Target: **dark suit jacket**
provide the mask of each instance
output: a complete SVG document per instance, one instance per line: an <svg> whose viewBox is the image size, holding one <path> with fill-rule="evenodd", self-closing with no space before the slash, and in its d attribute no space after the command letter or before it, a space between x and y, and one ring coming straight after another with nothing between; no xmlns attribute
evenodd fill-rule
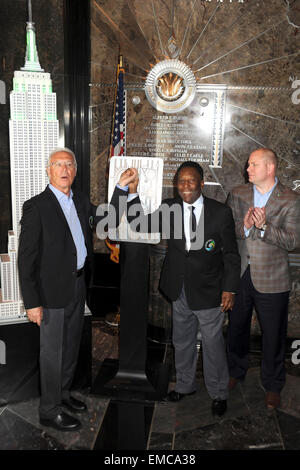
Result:
<svg viewBox="0 0 300 470"><path fill-rule="evenodd" d="M48 185L43 192L24 203L18 254L18 266L21 290L25 308L27 309L41 306L51 308L64 308L74 297L77 268L77 252L69 226L58 201ZM74 190L73 199L80 222L85 240L88 261L92 258L93 249L92 242L92 230L95 219L96 208L90 202L86 195ZM120 190L116 190L113 197L112 202L117 201Z"/></svg>
<svg viewBox="0 0 300 470"><path fill-rule="evenodd" d="M221 291L236 292L239 284L240 268L240 259L236 241L234 223L231 210L228 206L212 199L204 197L204 242L201 249L186 252L183 225L183 203L180 198L168 199L162 202L170 207L175 203L180 204L181 210L182 237L176 240L174 236L174 218L170 218L170 235L168 241L168 248L161 274L160 285L161 290L173 301L178 298L184 284L187 301L190 308L194 310L217 307L221 303ZM157 212L161 214L160 225L160 231L163 226L163 212L162 206L154 213L146 218L151 230L151 218L157 216ZM135 204L140 204L139 197L128 203L128 210ZM208 245L212 239L216 246L210 251ZM136 218L128 216L128 221L132 222Z"/></svg>

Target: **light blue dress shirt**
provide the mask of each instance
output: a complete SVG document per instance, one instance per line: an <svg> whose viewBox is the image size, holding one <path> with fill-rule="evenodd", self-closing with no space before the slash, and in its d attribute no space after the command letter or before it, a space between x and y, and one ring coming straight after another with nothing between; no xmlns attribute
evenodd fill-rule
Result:
<svg viewBox="0 0 300 470"><path fill-rule="evenodd" d="M75 206L73 200L73 194L72 189L69 196L59 190L50 184L49 183L49 187L52 191L56 197L62 209L67 221L75 244L77 252L77 269L80 269L84 266L87 254L87 251L84 237L81 226Z"/></svg>
<svg viewBox="0 0 300 470"><path fill-rule="evenodd" d="M254 207L258 207L260 208L265 207L266 203L267 205L268 200L276 186L278 181L278 180L275 176L275 183L271 189L267 192L263 194L259 192L255 185L253 185L254 203ZM244 226L244 229L246 237L248 237L251 229L247 230ZM265 231L261 231L261 235L263 236L264 232Z"/></svg>

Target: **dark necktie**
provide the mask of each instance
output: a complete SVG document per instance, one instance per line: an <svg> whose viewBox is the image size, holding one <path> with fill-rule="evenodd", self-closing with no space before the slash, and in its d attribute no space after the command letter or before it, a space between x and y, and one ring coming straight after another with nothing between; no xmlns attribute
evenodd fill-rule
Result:
<svg viewBox="0 0 300 470"><path fill-rule="evenodd" d="M189 207L190 211L190 240L192 244L196 239L196 225L197 227L195 212L194 213L195 207L193 206L191 206Z"/></svg>

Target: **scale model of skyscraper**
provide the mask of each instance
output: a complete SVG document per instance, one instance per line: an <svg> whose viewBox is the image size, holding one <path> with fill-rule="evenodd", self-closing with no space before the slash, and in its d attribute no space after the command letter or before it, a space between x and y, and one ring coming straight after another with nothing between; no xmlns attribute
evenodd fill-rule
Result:
<svg viewBox="0 0 300 470"><path fill-rule="evenodd" d="M12 213L13 229L8 232L8 254L0 254L1 278L0 303L0 324L9 321L15 322L24 319L25 313L19 287L17 267L17 253L23 202L44 190L47 183L46 167L49 153L58 146L59 123L56 117L56 94L52 92L52 81L49 73L45 73L40 65L37 52L35 30L32 15L31 0L28 0L29 21L27 23L27 43L25 65L21 70L14 72L13 89L10 95L10 108L11 114L9 123L10 145L10 162Z"/></svg>

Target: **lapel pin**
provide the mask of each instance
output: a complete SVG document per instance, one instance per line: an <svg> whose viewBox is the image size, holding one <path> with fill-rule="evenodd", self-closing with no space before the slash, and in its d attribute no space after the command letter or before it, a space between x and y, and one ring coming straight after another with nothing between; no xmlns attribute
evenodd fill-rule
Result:
<svg viewBox="0 0 300 470"><path fill-rule="evenodd" d="M210 251L214 250L216 244L215 240L211 239L210 239L205 242L205 247L206 251Z"/></svg>

